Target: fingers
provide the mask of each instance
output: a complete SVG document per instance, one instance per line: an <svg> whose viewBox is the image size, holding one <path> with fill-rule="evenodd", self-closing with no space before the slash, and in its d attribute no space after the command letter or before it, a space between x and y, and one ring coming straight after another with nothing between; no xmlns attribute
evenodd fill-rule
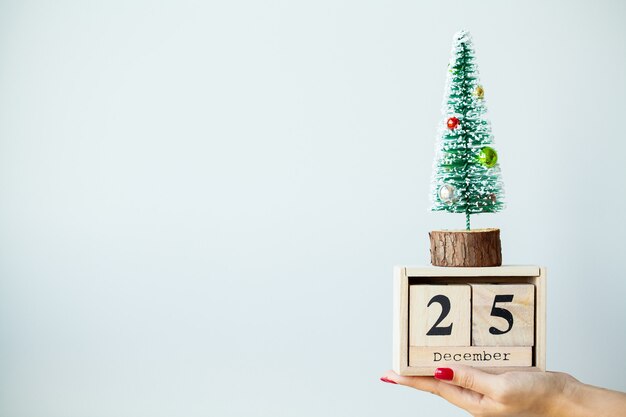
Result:
<svg viewBox="0 0 626 417"><path fill-rule="evenodd" d="M502 382L499 376L482 371L476 368L461 365L450 368L438 368L434 376L445 383L454 385L489 396L495 391Z"/></svg>
<svg viewBox="0 0 626 417"><path fill-rule="evenodd" d="M382 381L406 386L437 395L451 403L466 410L475 409L483 396L477 393L449 383L446 383L429 376L401 376L392 371L388 371L381 379Z"/></svg>
<svg viewBox="0 0 626 417"><path fill-rule="evenodd" d="M410 377L397 375L394 371L389 371L380 379L383 381L406 386L414 388L419 390L437 394L440 382L431 377L423 376L416 376Z"/></svg>

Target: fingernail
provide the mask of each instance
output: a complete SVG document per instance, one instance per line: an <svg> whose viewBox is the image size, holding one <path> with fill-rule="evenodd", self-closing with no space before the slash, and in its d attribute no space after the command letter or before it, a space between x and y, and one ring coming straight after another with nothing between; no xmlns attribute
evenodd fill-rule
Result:
<svg viewBox="0 0 626 417"><path fill-rule="evenodd" d="M396 382L386 377L381 377L380 380L384 382L393 384L397 384Z"/></svg>
<svg viewBox="0 0 626 417"><path fill-rule="evenodd" d="M452 380L454 376L454 373L452 369L448 368L437 368L434 374L435 379L446 380Z"/></svg>

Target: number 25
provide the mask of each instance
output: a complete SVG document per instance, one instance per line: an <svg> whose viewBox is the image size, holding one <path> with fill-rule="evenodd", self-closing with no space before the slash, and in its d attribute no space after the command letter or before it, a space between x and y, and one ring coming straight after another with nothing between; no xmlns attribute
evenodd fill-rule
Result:
<svg viewBox="0 0 626 417"><path fill-rule="evenodd" d="M450 299L444 295L440 294L433 296L426 307L430 307L433 303L437 303L441 306L442 310L439 317L431 328L426 334L429 336L447 336L452 334L452 330L453 322L449 326L441 327L437 326L444 320L451 310L451 306ZM495 296L490 315L494 317L499 317L505 319L509 325L505 330L501 330L493 326L489 328L489 332L494 335L502 335L507 333L512 329L514 321L512 313L508 310L496 306L497 303L501 303L512 302L514 297L511 293L506 295L497 295Z"/></svg>

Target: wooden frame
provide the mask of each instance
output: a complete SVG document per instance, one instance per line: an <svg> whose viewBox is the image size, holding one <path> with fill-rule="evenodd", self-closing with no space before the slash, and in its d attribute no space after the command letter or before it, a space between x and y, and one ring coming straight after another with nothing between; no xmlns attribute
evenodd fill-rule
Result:
<svg viewBox="0 0 626 417"><path fill-rule="evenodd" d="M409 285L417 284L500 283L530 283L535 285L535 341L532 357L532 366L524 367L497 367L480 368L490 372L499 373L514 370L546 371L546 272L545 268L534 266L512 266L469 268L445 267L394 267L393 347L393 370L400 375L433 375L436 367L409 367Z"/></svg>

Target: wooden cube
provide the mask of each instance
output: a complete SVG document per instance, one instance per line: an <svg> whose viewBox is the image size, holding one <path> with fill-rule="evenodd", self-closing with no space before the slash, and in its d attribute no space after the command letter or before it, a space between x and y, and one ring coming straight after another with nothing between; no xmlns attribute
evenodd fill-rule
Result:
<svg viewBox="0 0 626 417"><path fill-rule="evenodd" d="M545 370L545 351L546 312L545 300L546 276L545 269L535 266L503 266L501 267L469 268L437 267L396 267L394 271L394 355L393 368L400 375L432 375L437 367L455 364L461 364L489 368L491 372L503 372L511 370ZM499 286L510 285L533 289L534 297L534 308L511 311L508 302L500 301L511 297L499 298L494 307L510 311L513 316L513 325L509 331L499 336L513 332L531 309L533 313L532 328L532 342L528 344L528 336L523 335L528 329L521 333L514 333L509 335L510 340L496 339L498 345L490 346L459 346L445 345L443 340L437 345L433 345L428 338L422 339L424 329L428 332L435 323L427 321L420 330L416 319L421 317L432 321L430 315L441 316L441 310L435 301L428 307L429 303L437 289L431 288L430 298L426 302L426 310L412 311L418 307L413 302L422 303L430 296L417 287L427 286L442 287L477 285L491 286L495 284ZM492 327L504 332L508 326L508 321L497 315L503 312L495 309L497 322L489 323L487 331ZM490 319L496 294L492 293L487 319ZM523 298L522 294L528 294L523 291L512 294L514 301ZM453 323L452 317L450 321L442 320L437 327L445 327ZM487 320L481 316L476 319L482 324ZM437 311L428 311L434 307L438 307ZM500 293L496 295L510 295L510 293ZM533 304L527 300L523 305ZM479 287L480 297L483 290ZM504 346L511 343L516 345Z"/></svg>
<svg viewBox="0 0 626 417"><path fill-rule="evenodd" d="M471 290L470 285L411 285L409 292L409 346L470 346L470 339L471 304L470 306Z"/></svg>
<svg viewBox="0 0 626 417"><path fill-rule="evenodd" d="M472 346L534 346L534 339L535 286L531 284L472 284Z"/></svg>

